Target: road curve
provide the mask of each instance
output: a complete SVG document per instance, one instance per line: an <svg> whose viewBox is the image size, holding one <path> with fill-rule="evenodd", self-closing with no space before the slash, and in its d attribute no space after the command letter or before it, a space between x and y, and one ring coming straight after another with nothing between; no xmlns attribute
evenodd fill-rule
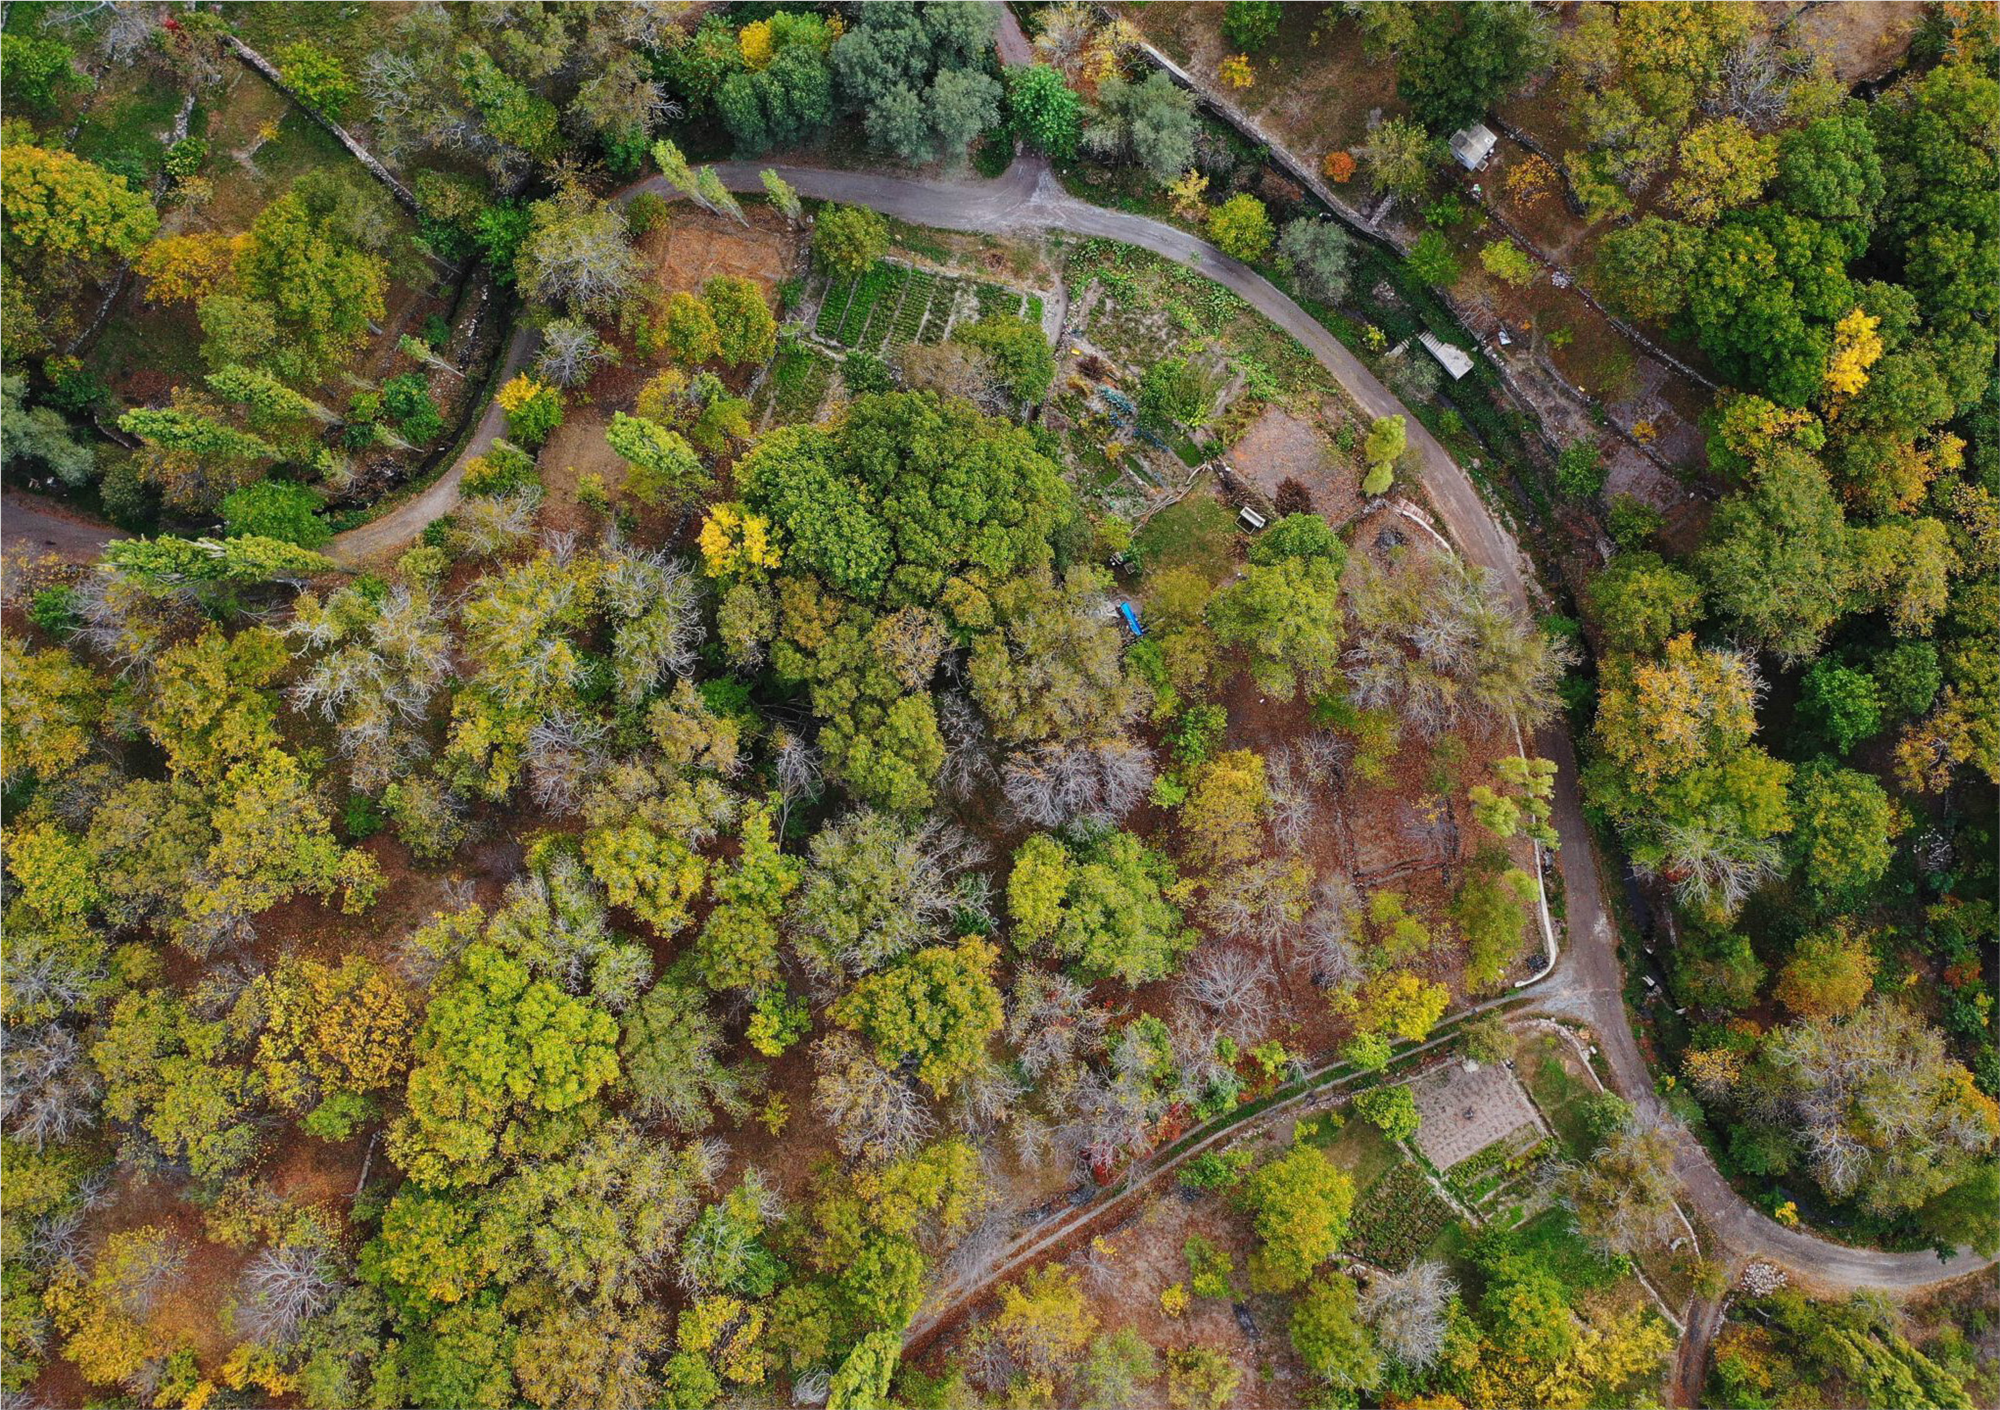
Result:
<svg viewBox="0 0 2000 1410"><path fill-rule="evenodd" d="M998 179L949 181L778 164L769 167L807 197L870 207L913 224L978 233L1031 233L1050 229L1125 242L1187 265L1228 288L1307 347L1370 416L1403 415L1433 506L1460 549L1522 611L1532 609L1522 555L1463 470L1359 359L1273 284L1202 239L1162 222L1098 207L1068 195L1041 158L1022 158ZM1651 1075L1626 1017L1616 939L1577 786L1575 753L1566 731L1552 726L1538 735L1539 751L1559 765L1554 818L1564 844L1558 854L1566 889L1570 946L1538 991L1545 1010L1591 1025L1612 1071L1614 1085L1627 1099L1657 1109ZM1993 1261L1962 1250L1948 1261L1928 1252L1894 1253L1837 1244L1772 1221L1736 1194L1693 1135L1680 1135L1675 1164L1693 1203L1724 1244L1742 1258L1772 1261L1806 1284L1829 1292L1861 1287L1907 1293L1987 1266ZM489 407L459 461L425 492L361 527L335 537L326 552L345 566L401 549L435 518L456 507L465 462L488 449L505 426L498 407ZM718 163L717 171L731 190L759 192L764 163ZM527 365L536 336L524 323L508 344L505 376ZM676 194L656 175L628 188L625 197L642 190Z"/></svg>

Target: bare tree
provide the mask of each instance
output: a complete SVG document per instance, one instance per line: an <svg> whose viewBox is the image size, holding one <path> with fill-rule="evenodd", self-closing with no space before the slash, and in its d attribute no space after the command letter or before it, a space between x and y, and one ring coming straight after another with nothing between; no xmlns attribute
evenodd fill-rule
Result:
<svg viewBox="0 0 2000 1410"><path fill-rule="evenodd" d="M1491 590L1484 572L1456 561L1412 553L1386 569L1361 558L1349 573L1350 609L1358 632L1343 659L1353 703L1361 708L1391 710L1428 739L1464 727L1487 727L1512 717L1524 730L1552 715L1559 703L1554 689L1570 659L1568 648L1552 639Z"/></svg>
<svg viewBox="0 0 2000 1410"><path fill-rule="evenodd" d="M685 565L664 552L644 553L622 548L607 554L602 589L607 610L617 623L613 633L614 675L620 703L637 704L669 677L687 677L693 671L704 633L699 583Z"/></svg>
<svg viewBox="0 0 2000 1410"><path fill-rule="evenodd" d="M532 796L538 806L560 814L573 813L579 806L586 787L605 762L604 748L609 732L605 722L594 716L573 711L564 711L540 721L531 728L523 755L529 775Z"/></svg>
<svg viewBox="0 0 2000 1410"><path fill-rule="evenodd" d="M243 1292L237 1314L239 1328L255 1341L268 1346L289 1343L303 1324L329 1306L340 1287L329 1253L314 1241L299 1239L262 1249L248 1264L242 1278Z"/></svg>
<svg viewBox="0 0 2000 1410"><path fill-rule="evenodd" d="M1354 947L1364 913L1361 893L1348 878L1336 874L1322 878L1315 888L1313 899L1300 934L1300 955L1310 967L1313 982L1322 988L1339 989L1358 983L1363 972Z"/></svg>
<svg viewBox="0 0 2000 1410"><path fill-rule="evenodd" d="M1224 1035L1215 1019L1205 1012L1183 1002L1174 1005L1168 1017L1168 1026L1180 1088L1191 1097L1199 1096L1231 1080L1234 1069L1221 1057L1217 1041Z"/></svg>
<svg viewBox="0 0 2000 1410"><path fill-rule="evenodd" d="M1289 745L1266 756L1266 775L1268 796L1267 823L1275 840L1289 851L1300 852L1311 833L1317 810L1311 777L1302 759Z"/></svg>
<svg viewBox="0 0 2000 1410"><path fill-rule="evenodd" d="M1820 60L1808 49L1797 47L1779 47L1768 34L1755 34L1724 55L1720 67L1720 80L1702 103L1706 112L1736 117L1754 127L1768 129L1781 124L1791 105L1793 83L1811 72Z"/></svg>
<svg viewBox="0 0 2000 1410"><path fill-rule="evenodd" d="M1090 1002L1088 989L1066 975L1028 965L1018 972L1010 998L1007 1035L1016 1048L1021 1066L1030 1078L1038 1078L1057 1065L1080 1062L1102 1044L1108 1015Z"/></svg>
<svg viewBox="0 0 2000 1410"><path fill-rule="evenodd" d="M1559 1184L1561 1199L1574 1213L1579 1231L1610 1253L1629 1255L1667 1243L1674 1235L1679 1218L1675 1202L1681 1187L1673 1165L1674 1142L1671 1124L1662 1118L1636 1113L1583 1164L1566 1172Z"/></svg>
<svg viewBox="0 0 2000 1410"><path fill-rule="evenodd" d="M821 980L871 970L938 936L958 904L951 880L981 856L979 844L965 831L936 820L917 829L892 815L866 808L851 813L813 839L805 882L794 901L791 914L800 953L810 970Z"/></svg>
<svg viewBox="0 0 2000 1410"><path fill-rule="evenodd" d="M823 781L823 771L818 754L802 736L792 730L781 727L774 731L772 739L772 764L782 803L787 811L796 801L818 797Z"/></svg>
<svg viewBox="0 0 2000 1410"><path fill-rule="evenodd" d="M140 1320L148 1316L161 1293L177 1279L187 1261L188 1248L180 1234L153 1226L143 1232L144 1237L126 1243L119 1251L116 1266L110 1270L111 1296L116 1305L128 1315Z"/></svg>
<svg viewBox="0 0 2000 1410"><path fill-rule="evenodd" d="M1641 875L1663 875L1671 878L1677 898L1685 905L1734 913L1752 893L1784 872L1783 853L1773 841L1745 836L1727 821L1699 818L1666 822L1660 827L1661 855L1658 861L1634 862Z"/></svg>
<svg viewBox="0 0 2000 1410"><path fill-rule="evenodd" d="M1203 916L1213 929L1270 947L1278 945L1299 923L1304 909L1304 885L1308 873L1294 861L1278 858L1269 858L1222 874L1210 886L1202 902Z"/></svg>
<svg viewBox="0 0 2000 1410"><path fill-rule="evenodd" d="M1189 966L1178 987L1182 995L1212 1013L1238 1032L1260 1036L1271 1019L1273 1006L1272 975L1268 961L1240 947L1206 947Z"/></svg>
<svg viewBox="0 0 2000 1410"><path fill-rule="evenodd" d="M376 597L348 587L321 601L315 593L300 594L285 630L309 664L288 693L294 707L334 723L336 747L353 762L353 781L358 788L379 789L427 750L422 730L434 701L451 677L451 633L430 595L399 585Z"/></svg>
<svg viewBox="0 0 2000 1410"><path fill-rule="evenodd" d="M464 555L477 559L496 557L524 543L534 532L534 516L541 497L540 488L527 488L510 495L497 497L477 496L464 500L452 518L452 538L455 545Z"/></svg>
<svg viewBox="0 0 2000 1410"><path fill-rule="evenodd" d="M954 1103L954 1117L961 1127L976 1134L991 1131L1004 1119L1028 1089L1003 1066L988 1060L976 1068L963 1079Z"/></svg>
<svg viewBox="0 0 2000 1410"><path fill-rule="evenodd" d="M1361 1313L1373 1327L1382 1349L1413 1370L1430 1366L1442 1348L1449 1315L1449 1304L1459 1291L1442 1262L1431 1260L1415 1263L1401 1273L1376 1273L1360 1301Z"/></svg>
<svg viewBox="0 0 2000 1410"><path fill-rule="evenodd" d="M101 1088L97 1072L74 1033L51 1023L27 1034L9 1039L0 1068L5 1080L0 1085L0 1113L16 1136L40 1150L51 1144L66 1144L90 1128L96 1121L96 1099Z"/></svg>
<svg viewBox="0 0 2000 1410"><path fill-rule="evenodd" d="M559 305L573 314L593 319L605 319L615 315L637 288L644 274L644 262L632 246L623 213L610 203L597 199L579 183L565 183L551 200L535 203L531 225L518 254L521 292L540 305Z"/></svg>
<svg viewBox="0 0 2000 1410"><path fill-rule="evenodd" d="M840 1031L816 1042L813 1054L818 1075L814 1090L814 1106L834 1129L836 1141L847 1155L889 1160L910 1153L928 1139L937 1124L924 1098L911 1083L887 1068L854 1036Z"/></svg>
<svg viewBox="0 0 2000 1410"><path fill-rule="evenodd" d="M939 730L945 745L945 758L939 772L937 786L942 796L954 800L966 800L995 777L991 735L983 715L964 693L954 690L939 696L937 706Z"/></svg>
<svg viewBox="0 0 2000 1410"><path fill-rule="evenodd" d="M1450 812L1448 799L1441 795L1431 795L1404 805L1399 829L1402 835L1417 844L1424 861L1433 864L1445 862L1455 853L1458 833Z"/></svg>
<svg viewBox="0 0 2000 1410"><path fill-rule="evenodd" d="M572 318L551 320L542 330L542 343L535 362L536 374L542 379L564 388L573 387L589 380L600 367L613 360L613 354L605 346L595 330L587 324Z"/></svg>
<svg viewBox="0 0 2000 1410"><path fill-rule="evenodd" d="M1052 743L1010 754L1005 767L1003 789L1010 804L1024 821L1041 828L1056 828L1079 822L1102 826L1115 824L1146 798L1155 778L1151 754L1146 748L1122 736L1086 743L1070 744Z"/></svg>

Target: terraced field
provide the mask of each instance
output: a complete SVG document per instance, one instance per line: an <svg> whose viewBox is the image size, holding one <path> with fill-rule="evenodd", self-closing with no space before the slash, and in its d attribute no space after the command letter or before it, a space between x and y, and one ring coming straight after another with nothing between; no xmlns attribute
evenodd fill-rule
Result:
<svg viewBox="0 0 2000 1410"><path fill-rule="evenodd" d="M954 324L997 314L1013 314L1039 323L1045 306L1039 295L988 282L964 279L881 260L857 279L834 281L826 290L812 330L825 343L880 356L912 343L935 344L943 341Z"/></svg>

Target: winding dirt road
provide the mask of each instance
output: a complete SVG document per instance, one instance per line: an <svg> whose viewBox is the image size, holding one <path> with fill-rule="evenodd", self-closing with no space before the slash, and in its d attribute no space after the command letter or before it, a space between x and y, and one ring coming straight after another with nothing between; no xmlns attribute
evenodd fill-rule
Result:
<svg viewBox="0 0 2000 1410"><path fill-rule="evenodd" d="M779 164L771 168L807 197L866 206L913 224L977 233L1030 234L1052 230L1128 243L1182 263L1228 288L1307 347L1370 416L1404 415L1432 505L1460 550L1521 610L1530 612L1529 575L1518 547L1460 466L1359 359L1273 284L1202 239L1161 222L1102 208L1068 195L1042 160L1024 157L994 180L931 180L863 171L840 171ZM1608 1061L1615 1086L1627 1099L1654 1110L1660 1106L1624 1008L1617 942L1577 788L1575 753L1566 732L1552 726L1538 735L1537 749L1559 766L1554 818L1564 843L1558 856L1567 891L1569 946L1551 972L1531 990L1541 1011L1589 1024ZM1675 1163L1691 1201L1733 1255L1777 1263L1802 1283L1830 1293L1862 1287L1902 1294L1974 1271L1992 1262L1964 1250L1946 1262L1929 1253L1893 1253L1841 1245L1774 1223L1735 1193L1696 1139L1681 1135ZM336 537L325 551L348 567L402 549L431 521L456 507L465 463L488 449L504 428L504 415L490 406L460 460L429 489L370 523ZM720 163L718 173L733 191L760 191L762 163ZM526 365L535 347L535 332L523 324L507 346L505 376ZM675 196L662 178L652 177L628 189Z"/></svg>

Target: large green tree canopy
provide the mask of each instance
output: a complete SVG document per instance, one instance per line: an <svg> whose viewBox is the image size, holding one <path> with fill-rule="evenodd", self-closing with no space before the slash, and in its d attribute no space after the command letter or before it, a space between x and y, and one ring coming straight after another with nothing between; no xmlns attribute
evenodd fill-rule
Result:
<svg viewBox="0 0 2000 1410"><path fill-rule="evenodd" d="M944 402L928 393L895 393L860 397L839 426L784 428L770 435L736 467L744 500L785 528L793 546L793 562L813 570L847 595L894 606L935 602L950 577L973 568L1001 580L1050 564L1052 535L1076 512L1069 489L1024 428L989 418L963 402Z"/></svg>

